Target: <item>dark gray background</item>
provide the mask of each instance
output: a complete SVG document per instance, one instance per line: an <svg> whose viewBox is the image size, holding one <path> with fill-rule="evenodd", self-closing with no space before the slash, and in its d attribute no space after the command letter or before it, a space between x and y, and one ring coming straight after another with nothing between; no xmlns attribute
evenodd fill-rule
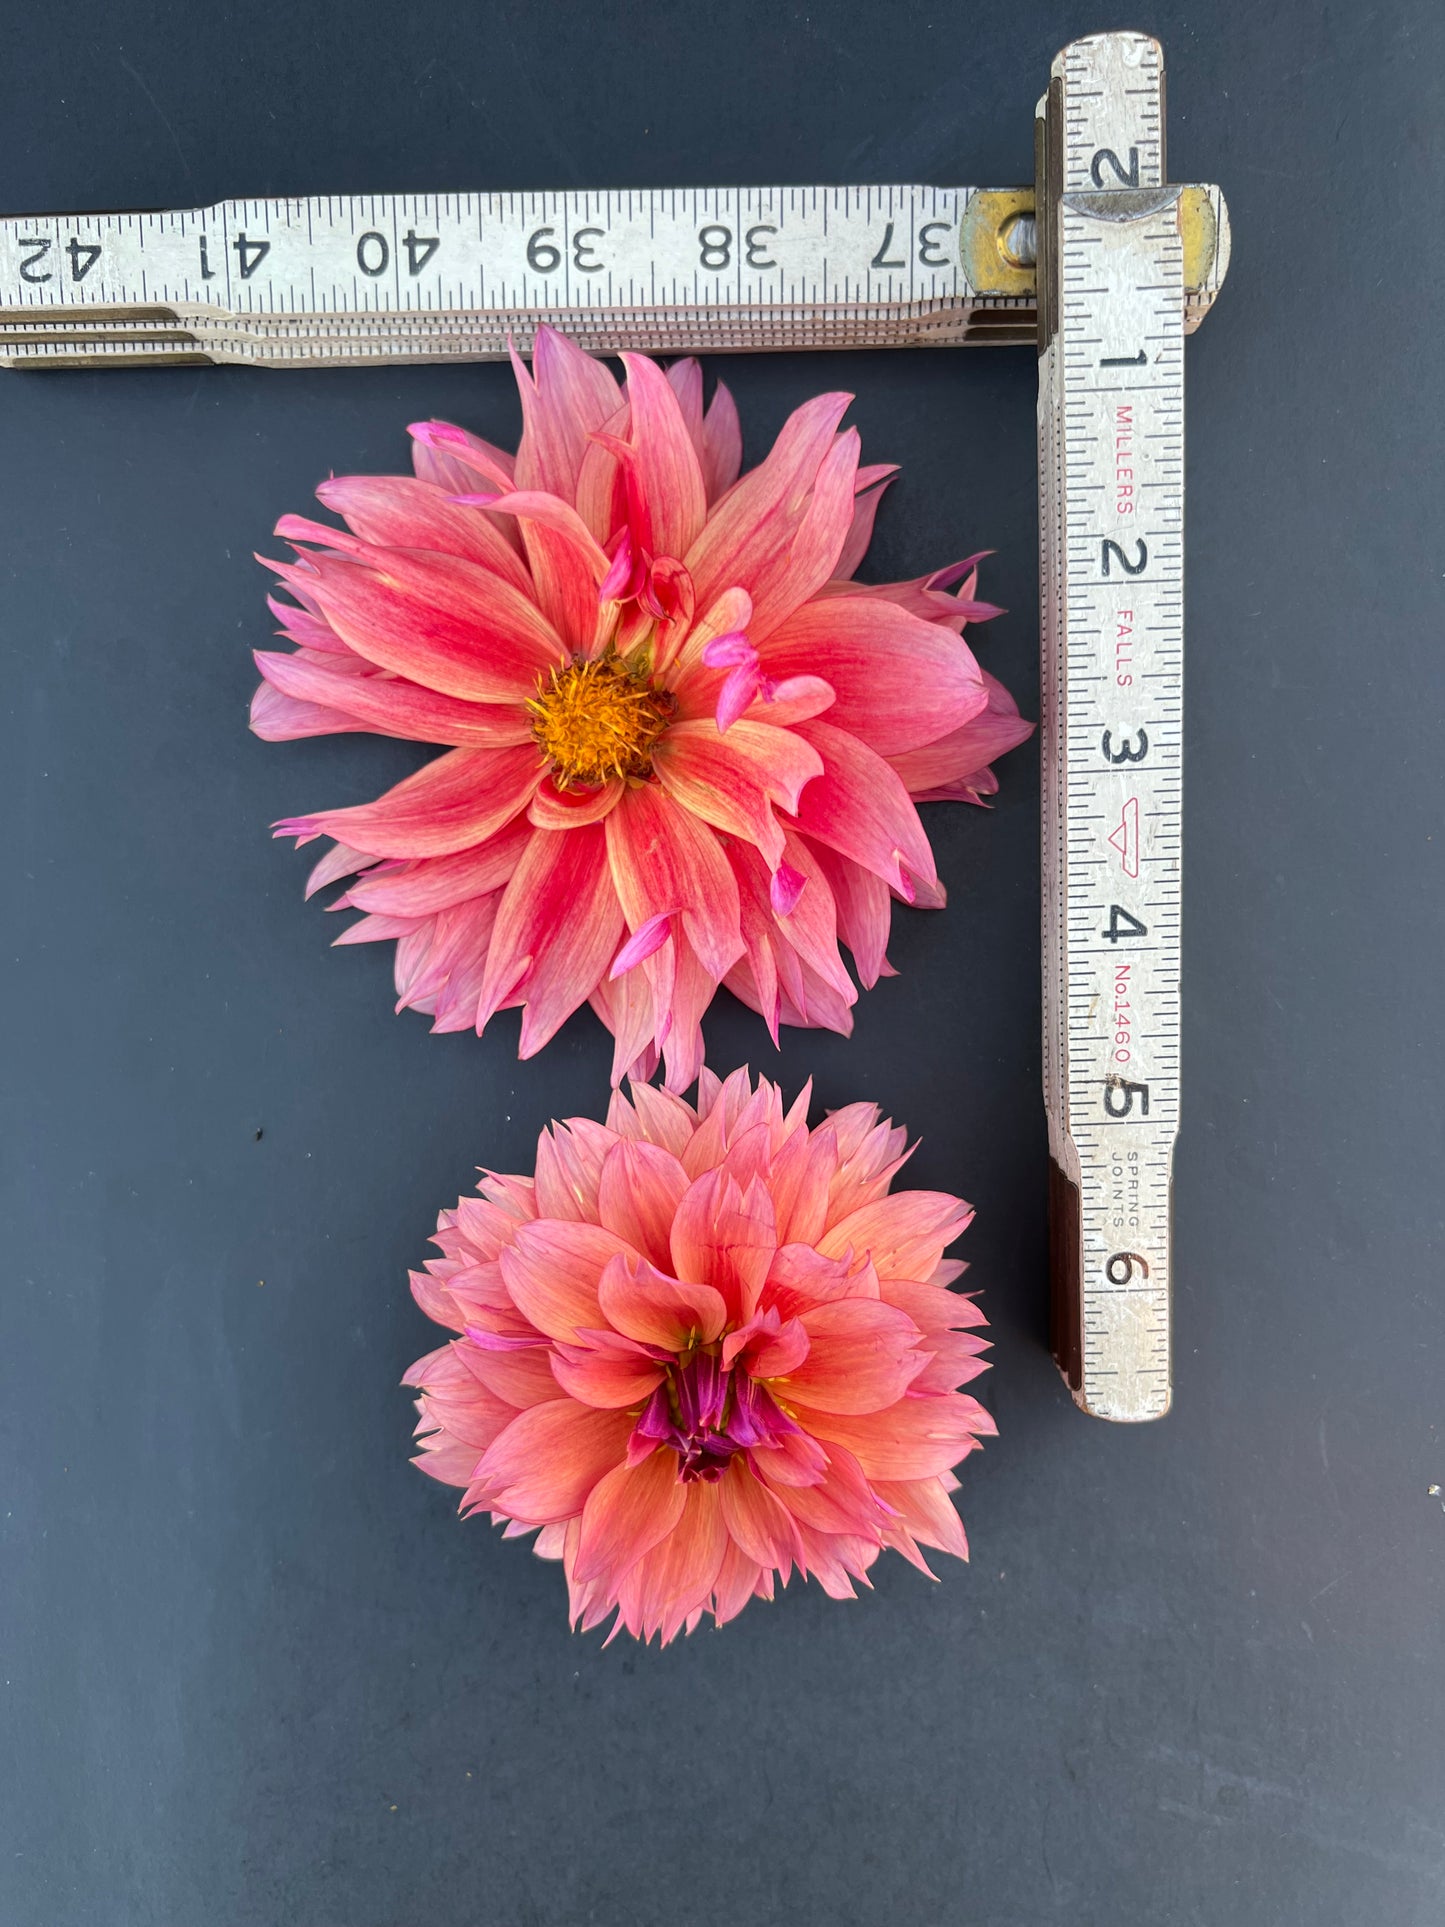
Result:
<svg viewBox="0 0 1445 1927"><path fill-rule="evenodd" d="M403 1277L477 1162L526 1168L541 1124L604 1103L608 1048L589 1015L520 1069L511 1014L480 1042L389 1014L389 950L328 952L335 925L299 895L308 860L267 839L283 813L369 797L418 757L367 737L265 747L245 732L251 649L270 633L252 551L325 473L401 467L406 421L440 414L506 442L518 429L511 377L498 367L304 375L211 371L0 378L5 887L4 1726L0 1916L8 1926L473 1927L1120 1923L1434 1927L1445 1909L1442 1621L1440 1210L1441 707L1440 10L1234 3L1137 9L1167 45L1173 178L1220 180L1234 210L1234 270L1190 357L1186 1122L1178 1153L1176 1411L1157 1428L1111 1429L1074 1411L1043 1348L1045 1143L1038 1090L1037 754L1007 758L996 812L929 811L951 909L897 917L898 977L862 1000L855 1039L785 1032L783 1083L815 1073L824 1103L874 1096L924 1137L913 1178L963 1191L979 1208L966 1244L998 1341L987 1393L1003 1436L968 1467L962 1499L975 1557L934 1587L894 1560L856 1606L804 1589L659 1654L569 1636L559 1573L473 1523L409 1466L404 1367L432 1341ZM1059 43L1112 20L1063 5L346 4L11 7L0 74L4 201L13 210L198 204L229 195L519 185L1026 178L1034 101ZM826 385L855 387L866 458L901 460L869 572L899 576L993 544L985 589L1011 608L979 646L1036 714L1032 356L1013 351L729 361L753 460L792 405ZM724 998L708 1024L712 1061L779 1067L759 1022Z"/></svg>

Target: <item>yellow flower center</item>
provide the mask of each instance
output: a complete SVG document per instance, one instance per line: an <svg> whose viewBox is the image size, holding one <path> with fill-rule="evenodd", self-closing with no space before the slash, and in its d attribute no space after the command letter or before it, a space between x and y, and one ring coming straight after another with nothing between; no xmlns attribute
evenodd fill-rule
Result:
<svg viewBox="0 0 1445 1927"><path fill-rule="evenodd" d="M610 650L594 660L577 660L539 675L536 696L526 704L533 716L533 735L543 755L552 765L556 787L595 786L615 777L641 781L651 773L651 749L673 716L675 700L669 691L654 687L646 672L631 668Z"/></svg>

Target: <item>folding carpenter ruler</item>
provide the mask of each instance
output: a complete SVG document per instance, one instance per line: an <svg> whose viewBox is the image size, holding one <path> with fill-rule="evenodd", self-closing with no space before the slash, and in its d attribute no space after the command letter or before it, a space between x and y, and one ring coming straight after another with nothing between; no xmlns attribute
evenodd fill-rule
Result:
<svg viewBox="0 0 1445 1927"><path fill-rule="evenodd" d="M1162 50L1146 35L1112 32L1074 42L1057 57L1037 121L1033 188L821 187L338 197L231 202L191 211L9 218L0 222L0 364L29 369L234 363L276 368L495 358L551 322L591 351L685 352L1038 342L1043 671L1045 1089L1051 1148L1054 1352L1079 1404L1108 1419L1154 1418L1169 1407L1170 1179L1178 1115L1183 509L1183 340L1210 308L1229 263L1228 221L1217 188L1166 185Z"/></svg>

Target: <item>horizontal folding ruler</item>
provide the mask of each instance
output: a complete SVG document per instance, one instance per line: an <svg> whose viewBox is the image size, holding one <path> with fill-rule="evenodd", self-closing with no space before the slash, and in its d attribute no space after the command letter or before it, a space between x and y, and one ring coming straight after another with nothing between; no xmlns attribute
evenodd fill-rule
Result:
<svg viewBox="0 0 1445 1927"><path fill-rule="evenodd" d="M1037 342L1043 646L1044 1078L1050 1138L1054 1353L1079 1404L1099 1416L1130 1421L1162 1415L1170 1401L1170 1186L1179 1101L1183 456L1183 340L1210 308L1229 263L1229 222L1217 188L1166 185L1163 53L1152 38L1124 31L1080 39L1058 55L1038 114L1033 188L809 187L337 197L229 202L196 211L8 218L0 223L0 364L35 369L233 363L279 368L495 358L551 322L592 352L803 349Z"/></svg>

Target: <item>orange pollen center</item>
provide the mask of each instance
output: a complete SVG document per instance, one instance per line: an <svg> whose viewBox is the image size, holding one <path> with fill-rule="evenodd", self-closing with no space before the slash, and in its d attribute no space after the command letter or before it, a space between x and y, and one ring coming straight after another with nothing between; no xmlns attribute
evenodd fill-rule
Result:
<svg viewBox="0 0 1445 1927"><path fill-rule="evenodd" d="M536 696L526 704L533 717L532 732L539 749L552 766L557 787L596 786L616 777L640 781L652 773L651 750L671 719L675 706L675 698L609 651L594 660L577 660L539 675Z"/></svg>

